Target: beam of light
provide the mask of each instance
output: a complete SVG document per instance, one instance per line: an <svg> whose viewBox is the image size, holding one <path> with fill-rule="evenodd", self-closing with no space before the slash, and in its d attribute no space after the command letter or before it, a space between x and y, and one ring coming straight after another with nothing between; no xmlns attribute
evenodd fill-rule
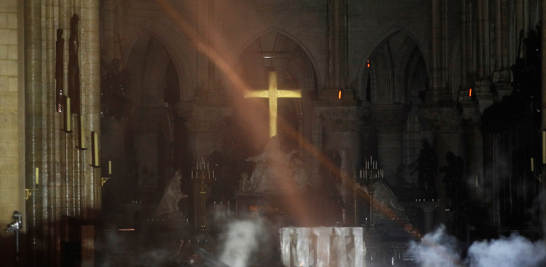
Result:
<svg viewBox="0 0 546 267"><path fill-rule="evenodd" d="M189 38L197 50L207 56L218 68L226 77L233 86L234 89L239 90L242 96L251 89L218 53L215 49L205 43L202 37L197 34L195 30L172 6L167 0L155 0L171 18L184 32ZM340 168L308 141L283 118L279 115L278 120L279 128L283 129L285 133L299 143L302 148L329 170L339 176L340 172ZM304 225L313 223L305 202L304 197L299 194L293 194L285 199L289 209L290 215L297 219L299 223ZM369 196L356 181L341 176L336 178L342 180L348 187L352 188L356 186L358 195L364 199L369 201ZM260 121L260 112L247 112L242 118L251 123ZM386 206L377 205L378 209L386 218L391 218L396 217L395 213ZM421 232L412 226L405 225L405 230L415 238L419 239L423 238ZM286 176L281 176L280 181L281 184L287 184L291 182L287 180ZM254 131L252 137L259 139L258 131ZM401 220L396 222L402 224ZM288 170L281 170L282 173Z"/></svg>
<svg viewBox="0 0 546 267"><path fill-rule="evenodd" d="M342 91L340 89L338 92L338 99L342 99L341 98Z"/></svg>
<svg viewBox="0 0 546 267"><path fill-rule="evenodd" d="M469 97L472 97L472 88L470 88L469 91Z"/></svg>

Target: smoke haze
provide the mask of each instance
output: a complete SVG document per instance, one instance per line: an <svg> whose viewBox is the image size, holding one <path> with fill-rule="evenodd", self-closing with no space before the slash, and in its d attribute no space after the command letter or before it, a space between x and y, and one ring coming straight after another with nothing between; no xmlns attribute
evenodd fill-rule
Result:
<svg viewBox="0 0 546 267"><path fill-rule="evenodd" d="M411 241L410 246L409 253L414 256L418 266L425 267L452 266L456 263L460 262L459 254L456 250L457 243L455 238L446 234L445 231L445 226L441 225L436 231L425 235L421 242L417 242Z"/></svg>
<svg viewBox="0 0 546 267"><path fill-rule="evenodd" d="M409 253L414 256L419 267L447 266L495 267L537 267L546 265L546 246L542 241L532 242L524 237L514 234L509 237L488 241L474 242L470 247L468 251L468 256L464 261L460 259L460 254L457 249L457 242L455 238L446 234L444 225L435 231L426 235L421 242L411 242L410 245Z"/></svg>
<svg viewBox="0 0 546 267"><path fill-rule="evenodd" d="M498 267L502 266L527 267L544 266L546 263L546 247L543 242L539 241L535 242L534 243L523 237L513 233L510 237L496 240L479 242L474 242L469 249L468 254L469 256L470 266L485 267Z"/></svg>
<svg viewBox="0 0 546 267"><path fill-rule="evenodd" d="M259 221L234 221L227 228L225 240L220 258L220 261L232 267L246 267L252 254L256 251L260 242L258 238L263 229L263 224Z"/></svg>

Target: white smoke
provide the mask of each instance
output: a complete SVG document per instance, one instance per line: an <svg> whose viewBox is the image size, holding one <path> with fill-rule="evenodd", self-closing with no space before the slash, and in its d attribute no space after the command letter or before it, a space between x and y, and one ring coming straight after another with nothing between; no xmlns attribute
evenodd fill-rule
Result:
<svg viewBox="0 0 546 267"><path fill-rule="evenodd" d="M471 266L482 267L498 267L502 266L511 267L533 267L544 266L546 263L546 247L542 241L532 242L525 238L515 234L513 234L509 237L496 240L479 242L474 242L470 247L468 253Z"/></svg>
<svg viewBox="0 0 546 267"><path fill-rule="evenodd" d="M425 235L421 242L411 242L410 245L409 253L414 256L418 266L425 267L450 266L458 265L461 261L459 255L456 251L456 240L454 237L450 236L445 233L445 228L442 224L436 231Z"/></svg>
<svg viewBox="0 0 546 267"><path fill-rule="evenodd" d="M461 260L460 255L457 251L457 242L455 238L446 234L444 225L435 231L426 235L421 242L411 242L410 245L409 253L414 256L419 267L450 266L493 267L533 267L546 266L546 245L541 241L533 242L521 236L514 234L507 238L505 237L500 239L488 241L474 242L468 250L468 256L466 260Z"/></svg>
<svg viewBox="0 0 546 267"><path fill-rule="evenodd" d="M231 267L246 267L252 255L259 245L259 235L261 235L263 226L261 221L235 221L228 225L222 252L220 258L221 261Z"/></svg>

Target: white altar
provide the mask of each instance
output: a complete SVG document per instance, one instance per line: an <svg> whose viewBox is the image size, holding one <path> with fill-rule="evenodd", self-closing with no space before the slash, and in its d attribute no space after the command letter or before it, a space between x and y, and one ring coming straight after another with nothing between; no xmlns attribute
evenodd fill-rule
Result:
<svg viewBox="0 0 546 267"><path fill-rule="evenodd" d="M306 228L286 227L279 230L280 237L281 259L284 266L289 267L295 267L299 266L310 267L365 267L365 258L366 250L363 239L363 227L326 227Z"/></svg>

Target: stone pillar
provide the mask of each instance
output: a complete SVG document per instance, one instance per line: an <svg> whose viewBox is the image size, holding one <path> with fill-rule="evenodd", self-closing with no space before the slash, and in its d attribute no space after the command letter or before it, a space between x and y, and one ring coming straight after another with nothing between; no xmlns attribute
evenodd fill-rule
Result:
<svg viewBox="0 0 546 267"><path fill-rule="evenodd" d="M482 198L483 194L482 190L483 186L484 178L483 168L484 164L484 142L481 130L481 122L479 118L474 117L463 120L463 127L465 135L466 151L466 175L469 197L475 199Z"/></svg>
<svg viewBox="0 0 546 267"><path fill-rule="evenodd" d="M138 170L136 170L138 174L137 189L138 193L153 193L156 189L158 182L158 164L159 152L158 142L157 142L160 131L158 123L163 117L166 111L164 109L155 107L140 107L134 115L135 118L131 124L132 128L130 131L133 133L133 145L136 152L135 159L138 163Z"/></svg>
<svg viewBox="0 0 546 267"><path fill-rule="evenodd" d="M495 45L495 67L493 73L493 80L491 81L495 83L498 92L497 99L501 100L503 96L509 94L512 89L510 82L511 74L510 70L509 51L509 18L508 14L509 4L507 0L495 0L495 39L494 38Z"/></svg>
<svg viewBox="0 0 546 267"><path fill-rule="evenodd" d="M216 63L203 53L198 53L196 57L196 71L197 75L196 78L197 96L200 101L205 101L211 98L215 100L221 100L225 95L219 90L219 81L217 75L217 70ZM216 11L217 0L203 0L196 2L196 9L195 13L197 14L196 27L199 40L204 45L215 50L216 48L216 42L218 39L218 27Z"/></svg>
<svg viewBox="0 0 546 267"><path fill-rule="evenodd" d="M378 132L378 167L384 170L386 180L392 185L396 184L396 177L397 169L403 162L403 132L406 125L409 108L401 105L390 105L386 106L382 105L378 105L373 108L372 117Z"/></svg>
<svg viewBox="0 0 546 267"><path fill-rule="evenodd" d="M446 8L447 3L443 0L431 0L431 56L430 81L430 89L427 93L426 98L426 102L432 102L443 101L449 99L449 95L447 94L446 83L446 72L445 74L446 66L445 49L446 41L446 28L444 24L444 19L447 15Z"/></svg>
<svg viewBox="0 0 546 267"><path fill-rule="evenodd" d="M428 201L426 202L418 202L417 206L421 208L423 210L424 214L424 234L431 232L434 230L434 210L439 206L439 202L432 202Z"/></svg>
<svg viewBox="0 0 546 267"><path fill-rule="evenodd" d="M349 23L348 18L348 0L327 0L327 13L328 11L327 25L328 33L327 66L326 89L321 91L319 98L325 100L337 99L338 91L342 90L342 99L353 100L355 96L354 88L350 88L348 80L348 55L349 51L348 42Z"/></svg>
<svg viewBox="0 0 546 267"><path fill-rule="evenodd" d="M343 89L346 85L347 81L346 77L347 69L347 32L348 28L347 21L347 0L328 0L328 6L329 52L328 58L329 64L329 68L328 83L331 88L338 89Z"/></svg>
<svg viewBox="0 0 546 267"><path fill-rule="evenodd" d="M468 87L467 82L468 84L467 77L467 61L466 63L468 50L466 43L467 36L466 25L466 0L461 0L461 14L460 18L461 22L460 33L460 40L461 70L461 83L460 90L464 90Z"/></svg>
<svg viewBox="0 0 546 267"><path fill-rule="evenodd" d="M190 152L194 161L200 161L202 157L207 157L215 151L223 152L223 142L224 138L223 134L224 124L224 119L227 117L232 116L232 111L231 107L214 106L201 102L190 102L182 104L178 111L178 115L186 119L189 132L189 136L188 141Z"/></svg>
<svg viewBox="0 0 546 267"><path fill-rule="evenodd" d="M461 125L461 116L458 110L454 107L449 107L429 106L423 108L420 113L420 116L434 134L434 143L433 145L438 158L438 167L447 166L446 155L447 151L452 151L455 155L464 157L465 153L464 149L463 137ZM440 200L439 205L441 213L440 212L439 223L445 222L445 216L444 209L451 204L448 197L447 197L445 185L442 180L443 175L439 174L436 180L436 189ZM464 163L467 164L466 158Z"/></svg>
<svg viewBox="0 0 546 267"><path fill-rule="evenodd" d="M361 166L360 151L360 138L359 133L360 127L361 107L351 105L343 106L324 106L325 103L317 103L316 110L323 119L324 137L324 151L330 150L338 152L342 158L341 169L342 183L338 190L345 202L346 216L346 223L350 224L354 224L354 211L353 190L350 182L355 180L356 174L356 169Z"/></svg>
<svg viewBox="0 0 546 267"><path fill-rule="evenodd" d="M542 108L540 114L541 114L542 130L546 129L546 79L542 78ZM542 51L546 51L546 27L542 26ZM542 191L544 192L546 189L546 169L542 164ZM542 200L542 220L544 221L546 217L546 200L544 197ZM543 21L546 16L546 1L543 0L542 3L541 17ZM542 52L542 66L546 66L546 53ZM542 77L545 77L546 77L546 67L542 67ZM542 232L546 234L546 223L543 223L542 224ZM544 144L541 145L544 147Z"/></svg>
<svg viewBox="0 0 546 267"><path fill-rule="evenodd" d="M7 224L13 222L12 217L15 210L23 214L23 228L21 233L26 233L29 223L25 209L25 127L24 56L23 52L24 46L23 39L25 31L23 26L24 18L23 10L25 2L14 0L0 1L0 29L3 33L0 39L0 84L0 98L2 102L2 108L0 112L0 119L2 123L0 127L0 179L0 258L4 266L15 266L15 245L12 233L8 238L4 231ZM36 189L33 184L29 189ZM25 245L20 245L21 250Z"/></svg>
<svg viewBox="0 0 546 267"><path fill-rule="evenodd" d="M476 3L476 54L477 58L476 65L476 78L472 93L474 94L479 101L480 107L482 111L493 103L493 96L490 91L490 59L489 38L490 34L489 29L489 1L479 0ZM462 93L466 94L466 91Z"/></svg>
<svg viewBox="0 0 546 267"><path fill-rule="evenodd" d="M86 136L86 143L91 146L91 130L100 136L99 32L99 0L87 0L72 2L63 0L57 5L37 0L27 0L25 4L25 79L25 123L27 131L25 137L26 187L38 189L26 204L28 223L27 266L60 266L64 256L59 245L65 242L81 242L78 237L67 234L73 231L80 231L61 222L63 216L87 220L91 223L96 219L101 206L100 193L100 168L91 168L92 149L82 150L76 148L79 131L63 132L65 114L57 111L55 91L56 33L57 29L62 29L65 42L64 49L63 76L67 82L68 53L72 46L69 44L71 25L70 21L75 13L79 18L75 32L78 37L77 56L80 79L79 111L85 118L84 132ZM40 169L40 184L36 187L34 178L36 166ZM64 83L63 93L70 93L68 83ZM71 118L72 125L77 125L76 115Z"/></svg>

